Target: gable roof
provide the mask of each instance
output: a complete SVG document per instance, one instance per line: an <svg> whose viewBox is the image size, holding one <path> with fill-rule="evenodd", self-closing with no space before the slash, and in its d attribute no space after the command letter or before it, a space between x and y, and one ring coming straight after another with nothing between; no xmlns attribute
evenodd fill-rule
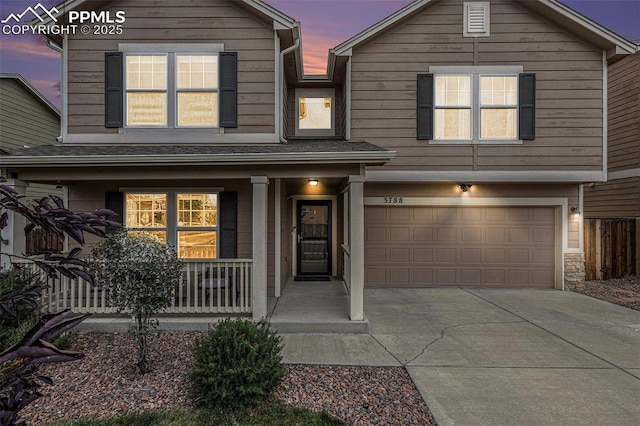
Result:
<svg viewBox="0 0 640 426"><path fill-rule="evenodd" d="M545 16L559 21L566 26L570 26L577 31L583 31L591 35L587 38L609 52L607 56L612 57L621 54L629 54L635 52L637 47L634 43L624 38L556 0L514 0L531 9L545 12ZM350 56L353 48L364 43L404 19L412 15L428 5L436 2L438 0L416 0L399 10L332 49L331 54L338 56Z"/></svg>
<svg viewBox="0 0 640 426"><path fill-rule="evenodd" d="M29 82L23 77L19 74L15 73L0 73L0 79L13 79L20 83L20 84L47 108L53 112L59 118L61 114L57 107L56 107L43 95Z"/></svg>
<svg viewBox="0 0 640 426"><path fill-rule="evenodd" d="M234 0L253 9L260 14L274 21L274 24L278 24L282 27L276 29L292 29L295 25L296 21L290 17L260 0ZM71 10L75 9L90 1L88 0L66 0L55 7L59 10L59 13L55 15L56 18L65 14ZM51 24L51 19L47 18L43 24Z"/></svg>

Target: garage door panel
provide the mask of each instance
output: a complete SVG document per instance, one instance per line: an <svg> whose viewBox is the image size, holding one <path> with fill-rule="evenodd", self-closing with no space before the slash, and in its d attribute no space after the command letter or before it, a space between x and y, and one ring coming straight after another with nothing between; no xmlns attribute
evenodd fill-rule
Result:
<svg viewBox="0 0 640 426"><path fill-rule="evenodd" d="M482 242L483 234L481 227L475 227L473 228L462 228L461 238L463 242Z"/></svg>
<svg viewBox="0 0 640 426"><path fill-rule="evenodd" d="M427 286L474 286L553 287L555 276L555 209L551 207L478 207L469 208L449 207L396 206L392 207L369 207L365 208L365 251L366 285ZM398 218L408 218L403 223Z"/></svg>
<svg viewBox="0 0 640 426"><path fill-rule="evenodd" d="M433 248L412 248L412 260L414 263L433 262Z"/></svg>

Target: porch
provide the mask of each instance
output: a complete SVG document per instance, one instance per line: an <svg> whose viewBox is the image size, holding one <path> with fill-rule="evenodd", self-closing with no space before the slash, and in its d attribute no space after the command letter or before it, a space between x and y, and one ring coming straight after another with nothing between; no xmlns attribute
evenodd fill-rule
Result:
<svg viewBox="0 0 640 426"><path fill-rule="evenodd" d="M318 333L365 334L369 331L367 318L357 321L350 320L349 315L350 298L344 281L334 277L329 281L306 281L298 282L290 279L279 298L268 298L268 319L272 327L282 333Z"/></svg>

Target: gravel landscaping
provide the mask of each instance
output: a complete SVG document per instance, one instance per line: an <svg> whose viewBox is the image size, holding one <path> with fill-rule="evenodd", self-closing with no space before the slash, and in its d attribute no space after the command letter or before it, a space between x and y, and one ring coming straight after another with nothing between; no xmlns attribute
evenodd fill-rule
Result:
<svg viewBox="0 0 640 426"><path fill-rule="evenodd" d="M626 278L592 281L587 281L583 288L576 289L575 291L589 296L640 311L640 276L631 276Z"/></svg>
<svg viewBox="0 0 640 426"><path fill-rule="evenodd" d="M70 349L82 351L86 357L81 361L43 366L41 372L54 380L54 385L42 388L45 396L35 401L22 412L23 418L39 425L60 418L77 418L89 416L106 417L133 411L179 408L192 409L188 391L189 384L186 376L191 367L191 346L199 333L186 332L174 333L161 332L150 341L150 359L153 371L142 377L135 372L135 343L125 334L93 333L72 333L69 339ZM284 404L318 411L322 410L353 425L383 424L425 425L436 424L406 371L400 367L357 367L298 365L289 365L289 372L277 392L277 396Z"/></svg>

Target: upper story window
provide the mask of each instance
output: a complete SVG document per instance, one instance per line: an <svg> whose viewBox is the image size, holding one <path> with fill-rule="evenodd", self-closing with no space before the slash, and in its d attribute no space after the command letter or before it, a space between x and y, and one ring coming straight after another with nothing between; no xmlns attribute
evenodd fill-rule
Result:
<svg viewBox="0 0 640 426"><path fill-rule="evenodd" d="M228 127L234 128L238 126L238 73L236 52L224 52L224 46L220 44L196 43L170 44L121 43L119 52L105 52L105 128L119 128L136 132L136 127L147 130L151 128L166 129L204 129L193 131L202 133L210 130Z"/></svg>
<svg viewBox="0 0 640 426"><path fill-rule="evenodd" d="M462 143L510 143L519 142L524 139L535 139L535 74L522 74L522 66L493 67L481 66L479 67L431 67L432 74L422 74L418 76L418 139L428 139L435 142Z"/></svg>
<svg viewBox="0 0 640 426"><path fill-rule="evenodd" d="M296 136L335 136L335 122L334 99L335 91L332 89L296 89L296 111L297 115L296 130Z"/></svg>
<svg viewBox="0 0 640 426"><path fill-rule="evenodd" d="M164 55L140 54L127 54L125 62L125 85L126 123L127 127L218 127L218 59L217 54L198 55L169 53Z"/></svg>

